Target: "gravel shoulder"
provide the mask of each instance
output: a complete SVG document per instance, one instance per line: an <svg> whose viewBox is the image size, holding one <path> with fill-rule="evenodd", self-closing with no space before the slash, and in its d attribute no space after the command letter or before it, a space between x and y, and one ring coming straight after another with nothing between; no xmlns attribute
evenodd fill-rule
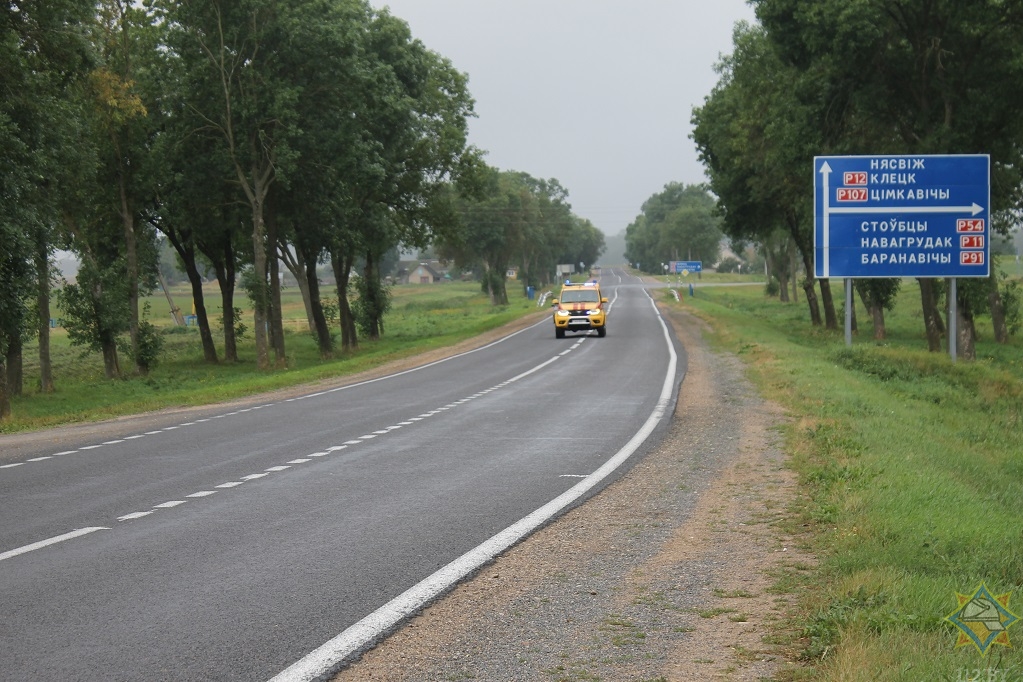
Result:
<svg viewBox="0 0 1023 682"><path fill-rule="evenodd" d="M671 427L664 441L618 481L513 548L419 614L336 676L334 682L476 680L519 682L530 680L686 681L698 679L759 680L773 677L790 665L781 642L790 626L796 596L771 589L780 572L812 568L814 561L780 525L796 495L795 475L785 467L776 427L785 419L780 408L761 398L744 376L741 363L733 356L710 352L701 335L702 321L675 307L661 308L688 352L688 368Z"/></svg>

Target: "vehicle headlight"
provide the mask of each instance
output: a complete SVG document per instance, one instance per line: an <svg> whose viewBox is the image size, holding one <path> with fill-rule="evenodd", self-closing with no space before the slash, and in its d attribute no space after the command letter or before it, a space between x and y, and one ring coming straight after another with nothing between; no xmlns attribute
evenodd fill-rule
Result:
<svg viewBox="0 0 1023 682"><path fill-rule="evenodd" d="M555 314L560 317L566 317L570 315L569 311L563 310L557 310Z"/></svg>
<svg viewBox="0 0 1023 682"><path fill-rule="evenodd" d="M599 309L592 309L587 311L588 316L589 315L597 315L603 312Z"/></svg>

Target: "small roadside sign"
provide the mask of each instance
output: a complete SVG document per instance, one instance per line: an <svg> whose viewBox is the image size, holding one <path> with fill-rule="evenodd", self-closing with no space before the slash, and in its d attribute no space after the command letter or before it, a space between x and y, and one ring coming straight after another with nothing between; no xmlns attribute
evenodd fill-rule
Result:
<svg viewBox="0 0 1023 682"><path fill-rule="evenodd" d="M987 277L990 272L990 155L885 155L814 157L815 196L815 277L853 278L912 277L938 278Z"/></svg>

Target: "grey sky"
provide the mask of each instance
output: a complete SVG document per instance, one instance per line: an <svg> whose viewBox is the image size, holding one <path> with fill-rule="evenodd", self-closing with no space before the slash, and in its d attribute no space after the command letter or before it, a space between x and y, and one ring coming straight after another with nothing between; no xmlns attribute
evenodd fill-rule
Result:
<svg viewBox="0 0 1023 682"><path fill-rule="evenodd" d="M621 231L639 214L642 203L669 182L701 183L706 179L689 136L692 107L701 104L718 79L712 68L722 54L731 53L731 35L736 20L753 20L753 9L740 0L371 0L376 7L389 6L392 13L408 22L414 35L468 75L478 118L471 122L470 142L487 151L487 163L502 169L524 171L536 177L557 178L568 191L573 211L612 236Z"/></svg>

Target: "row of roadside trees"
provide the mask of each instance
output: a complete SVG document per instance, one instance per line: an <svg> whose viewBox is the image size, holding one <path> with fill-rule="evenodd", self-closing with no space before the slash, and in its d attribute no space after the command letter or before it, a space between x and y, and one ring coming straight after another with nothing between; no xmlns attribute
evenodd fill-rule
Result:
<svg viewBox="0 0 1023 682"><path fill-rule="evenodd" d="M830 282L813 278L813 160L814 155L987 153L991 155L993 228L1004 235L1013 226L1023 198L1023 91L1011 85L1023 81L1023 2L933 2L929 0L875 0L857 3L803 0L752 0L759 23L737 25L733 53L719 63L719 84L693 114L694 139L711 180L711 189L720 201L723 231L734 240L747 240L781 249L791 240L801 256L807 277L802 283L813 324L837 329L838 323ZM1018 305L1017 291L996 272L988 279L960 281L958 289L959 352L969 358L974 354L975 316L988 311L993 318L995 339L1005 341ZM939 351L945 328L940 309L943 281L920 279L921 305L929 349ZM883 336L883 311L891 306L899 288L896 280L863 280L856 285L875 322L875 333Z"/></svg>
<svg viewBox="0 0 1023 682"><path fill-rule="evenodd" d="M474 110L465 75L413 37L405 22L360 0L24 0L0 8L0 340L0 419L10 411L9 397L22 391L22 355L26 337L38 335L42 391L54 389L48 349L53 253L71 250L81 263L76 281L56 294L71 341L102 353L107 377L146 372L156 360L160 338L138 301L157 285L159 240L169 241L189 279L205 362L238 361L236 287L240 284L252 304L257 366L282 366L286 360L280 288L282 262L299 281L322 357L336 350L322 302L316 265L329 263L335 276L341 347L350 350L358 345L357 328L373 338L388 304L379 265L392 250L440 244L466 263L522 265L532 282L552 276L550 261L572 250L548 235L591 235L596 230L570 213L565 190L556 183L490 169L467 140L467 123ZM213 271L219 285L223 344L218 349L203 293L203 274ZM509 255L496 256L472 230L496 230L499 222ZM480 205L503 203L505 207L480 223ZM349 300L357 266L360 321ZM571 255L593 263L603 246L601 237L592 256ZM521 191L516 205L506 185ZM133 367L121 368L126 352Z"/></svg>

